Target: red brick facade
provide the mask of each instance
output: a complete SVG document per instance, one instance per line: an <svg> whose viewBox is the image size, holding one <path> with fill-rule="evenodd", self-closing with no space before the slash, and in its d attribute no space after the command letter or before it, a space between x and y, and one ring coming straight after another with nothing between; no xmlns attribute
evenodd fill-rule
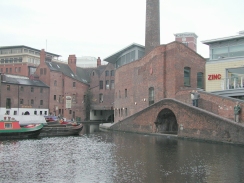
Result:
<svg viewBox="0 0 244 183"><path fill-rule="evenodd" d="M185 46L183 43L173 42L166 45L162 45L157 47L141 59L125 65L116 70L115 85L115 123L142 110L149 106L149 88L154 88L154 103L155 103L165 98L175 98L175 97L179 91L187 89L197 89L197 73L205 73L205 59L192 50ZM184 85L184 67L190 68L190 85Z"/></svg>
<svg viewBox="0 0 244 183"><path fill-rule="evenodd" d="M92 100L92 108L91 115L92 119L94 119L113 120L113 116L114 110L113 112L114 102L114 96L115 84L114 86L115 78L115 69L113 64L109 63L109 64L105 66L105 65L101 66L100 63L101 61L99 57L98 59L98 67L91 72L90 91L91 91L93 95ZM96 112L96 116L94 116L94 111L98 111Z"/></svg>
<svg viewBox="0 0 244 183"><path fill-rule="evenodd" d="M54 115L59 115L59 114L68 119L72 119L83 120L86 118L85 113L84 96L88 89L89 85L79 80L76 75L76 69L75 65L76 63L76 59L75 55L70 55L68 65L64 63L54 62L45 62L45 53L42 49L40 64L37 69L36 74L39 75L40 80L42 81L50 87L49 104L49 108L50 112ZM63 69L63 72L59 71L59 69Z"/></svg>

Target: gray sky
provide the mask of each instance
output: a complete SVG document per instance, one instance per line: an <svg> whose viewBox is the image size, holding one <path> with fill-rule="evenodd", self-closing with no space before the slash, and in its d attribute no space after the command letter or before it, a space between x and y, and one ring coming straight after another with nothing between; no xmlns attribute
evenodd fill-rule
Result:
<svg viewBox="0 0 244 183"><path fill-rule="evenodd" d="M0 35L0 46L24 45L38 49L43 49L53 53L62 55L62 60L67 60L69 54L74 54L78 57L83 56L92 56L96 57L100 56L102 60L106 57L133 43L144 45L145 39L145 16L146 0L68 0L64 1L60 0L44 0L40 1L34 0L0 0L0 20L1 24ZM230 36L237 35L239 31L244 30L243 18L244 16L244 0L160 0L160 8L161 44L166 44L174 41L174 34L184 32L195 32L198 36L198 48L197 52L204 57L208 57L208 46L202 44L201 41L211 39Z"/></svg>

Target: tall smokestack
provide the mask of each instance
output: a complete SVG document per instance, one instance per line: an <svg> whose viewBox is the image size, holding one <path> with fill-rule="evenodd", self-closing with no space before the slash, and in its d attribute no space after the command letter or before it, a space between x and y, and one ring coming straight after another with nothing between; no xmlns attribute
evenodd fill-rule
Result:
<svg viewBox="0 0 244 183"><path fill-rule="evenodd" d="M147 0L146 3L146 23L145 42L145 54L149 53L151 50L160 45L160 5L159 0Z"/></svg>

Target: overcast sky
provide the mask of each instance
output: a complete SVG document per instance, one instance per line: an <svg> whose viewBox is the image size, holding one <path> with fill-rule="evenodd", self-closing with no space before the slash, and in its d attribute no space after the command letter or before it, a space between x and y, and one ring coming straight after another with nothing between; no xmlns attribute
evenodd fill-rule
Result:
<svg viewBox="0 0 244 183"><path fill-rule="evenodd" d="M38 1L36 0L0 0L0 46L24 45L38 49L44 49L52 53L62 55L62 60L67 60L69 54L74 54L78 57L83 56L88 56L101 57L102 60L132 43L145 44L145 26L146 0L47 0ZM204 57L208 57L209 51L207 46L202 44L201 41L211 39L230 36L237 35L239 31L244 30L243 18L244 16L244 0L160 0L160 8L161 44L167 44L175 40L174 34L184 32L194 32L198 37L198 47L197 52Z"/></svg>

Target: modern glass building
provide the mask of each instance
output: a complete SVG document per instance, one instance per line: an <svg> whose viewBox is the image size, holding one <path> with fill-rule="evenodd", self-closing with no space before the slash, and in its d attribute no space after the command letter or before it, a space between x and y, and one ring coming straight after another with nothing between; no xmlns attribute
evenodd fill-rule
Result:
<svg viewBox="0 0 244 183"><path fill-rule="evenodd" d="M244 31L240 31L238 35L227 37L214 39L210 40L203 41L201 42L209 46L209 59L206 63L206 75L205 79L206 87L206 91L215 93L220 95L233 97L235 98L244 99Z"/></svg>

